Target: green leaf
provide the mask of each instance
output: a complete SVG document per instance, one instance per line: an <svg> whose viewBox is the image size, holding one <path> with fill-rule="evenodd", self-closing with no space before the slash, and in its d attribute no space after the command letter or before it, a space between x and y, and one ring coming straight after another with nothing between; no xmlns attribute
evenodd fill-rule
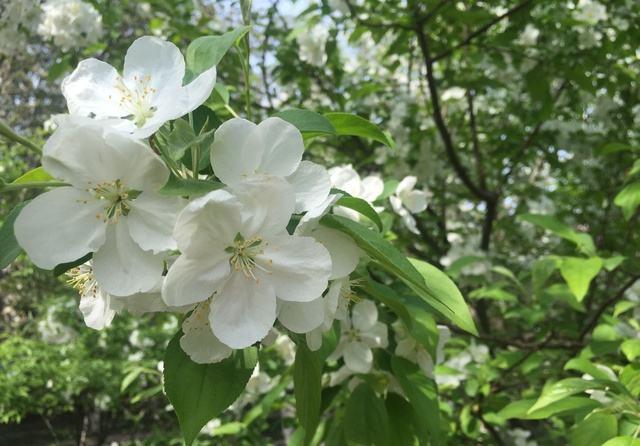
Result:
<svg viewBox="0 0 640 446"><path fill-rule="evenodd" d="M636 358L640 357L640 339L627 339L622 343L620 348L623 353L630 362L634 361Z"/></svg>
<svg viewBox="0 0 640 446"><path fill-rule="evenodd" d="M447 275L427 263L414 259L411 262L387 240L383 238L381 234L368 229L358 223L344 217L333 215L325 215L321 221L325 226L342 231L351 237L361 249L383 268L400 279L414 291L430 307L446 318L450 320L469 333L477 335L477 330L471 316L468 308L458 289Z"/></svg>
<svg viewBox="0 0 640 446"><path fill-rule="evenodd" d="M615 415L604 413L594 413L583 420L575 427L570 437L572 446L600 446L608 440L616 436L618 432L618 423Z"/></svg>
<svg viewBox="0 0 640 446"><path fill-rule="evenodd" d="M476 299L486 299L506 301L513 302L517 302L517 298L514 294L503 289L498 285L491 285L482 287L472 291L469 295L469 298Z"/></svg>
<svg viewBox="0 0 640 446"><path fill-rule="evenodd" d="M603 267L608 271L612 271L616 269L620 264L626 260L626 257L622 256L613 256L615 257L605 258L602 259L603 263Z"/></svg>
<svg viewBox="0 0 640 446"><path fill-rule="evenodd" d="M210 364L198 364L194 362L184 353L179 344L179 340L183 333L179 332L170 342L165 353L164 364L164 380L165 392L169 400L175 409L186 445L190 446L204 425L219 414L235 401L245 387L257 362L257 350L253 347L241 351L237 351L230 357L218 363Z"/></svg>
<svg viewBox="0 0 640 446"><path fill-rule="evenodd" d="M61 275L75 267L84 264L92 258L93 253L88 253L80 258L70 262L59 264L54 267L53 272L54 277L57 277Z"/></svg>
<svg viewBox="0 0 640 446"><path fill-rule="evenodd" d="M189 123L184 119L178 119L173 122L173 128L167 139L167 153L172 160L178 160L183 157L187 149L195 143L197 137L194 130Z"/></svg>
<svg viewBox="0 0 640 446"><path fill-rule="evenodd" d="M607 381L605 380L610 380L610 376L604 371L591 362L587 359L583 358L573 358L567 362L564 367L565 370L575 370L580 372L584 374L588 374L597 379Z"/></svg>
<svg viewBox="0 0 640 446"><path fill-rule="evenodd" d="M497 413L497 416L504 420L513 419L524 419L533 420L546 419L553 415L561 415L590 412L592 410L601 406L601 403L593 399L586 397L569 396L546 406L538 410L530 411L531 407L535 404L536 399L527 399L511 402Z"/></svg>
<svg viewBox="0 0 640 446"><path fill-rule="evenodd" d="M318 113L312 111L301 109L289 109L278 112L274 115L294 125L299 130L304 133L309 133L328 134L335 135L336 131L330 121L324 116Z"/></svg>
<svg viewBox="0 0 640 446"><path fill-rule="evenodd" d="M423 278L429 293L439 298L444 303L440 308L436 302L432 303L428 301L437 311L466 331L477 336L477 329L474 322L468 307L461 293L453 281L444 273L429 263L413 258L408 258L409 262L413 265Z"/></svg>
<svg viewBox="0 0 640 446"><path fill-rule="evenodd" d="M623 214L626 220L631 218L637 208L640 204L640 180L629 184L616 195L614 202L618 207L622 208Z"/></svg>
<svg viewBox="0 0 640 446"><path fill-rule="evenodd" d="M384 132L376 125L366 119L356 115L348 113L334 112L336 113L327 113L324 115L330 122L335 129L337 135L344 136L356 136L364 138L368 138L381 143L392 149L395 145L391 137Z"/></svg>
<svg viewBox="0 0 640 446"><path fill-rule="evenodd" d="M362 383L352 393L347 403L344 418L344 433L348 444L368 446L370 445L383 446L389 445L389 425L388 416L385 405L376 395L372 388L366 383Z"/></svg>
<svg viewBox="0 0 640 446"><path fill-rule="evenodd" d="M385 403L389 421L390 438L393 439L393 444L400 446L411 446L416 444L414 432L414 426L412 418L416 418L416 414L412 407L405 399L398 395L390 392L387 395ZM408 415L413 413L413 417Z"/></svg>
<svg viewBox="0 0 640 446"><path fill-rule="evenodd" d="M629 436L617 436L605 442L602 446L640 446L640 439Z"/></svg>
<svg viewBox="0 0 640 446"><path fill-rule="evenodd" d="M413 322L408 310L402 299L393 289L369 279L362 286L362 290L375 299L381 302L391 309L398 317L400 317L407 327L407 328L411 329Z"/></svg>
<svg viewBox="0 0 640 446"><path fill-rule="evenodd" d="M580 303L587 294L591 282L596 276L602 268L603 264L602 260L598 257L593 257L588 259L573 257L563 257L560 262L560 273L567 283L571 291Z"/></svg>
<svg viewBox="0 0 640 446"><path fill-rule="evenodd" d="M585 391L585 390L602 388L604 386L597 380L586 380L578 378L567 378L550 385L544 389L542 394L533 406L529 409L528 414L533 412L565 398Z"/></svg>
<svg viewBox="0 0 640 446"><path fill-rule="evenodd" d="M627 144L615 142L608 143L596 150L597 155L608 155L613 153L617 153L625 151L633 151L638 150L635 148Z"/></svg>
<svg viewBox="0 0 640 446"><path fill-rule="evenodd" d="M29 171L22 175L11 183L12 184L34 183L37 182L47 182L55 179L45 172L42 166L40 166Z"/></svg>
<svg viewBox="0 0 640 446"><path fill-rule="evenodd" d="M2 227L0 227L0 270L6 267L19 255L22 250L15 237L14 230L14 225L15 221L22 209L26 206L27 202L17 204L4 220Z"/></svg>
<svg viewBox="0 0 640 446"><path fill-rule="evenodd" d="M426 376L418 367L406 360L397 356L393 356L391 360L392 371L417 414L422 422L417 427L421 432L423 437L428 437L432 440L430 444L437 445L444 444L440 423L440 413L437 392L437 386L434 380Z"/></svg>
<svg viewBox="0 0 640 446"><path fill-rule="evenodd" d="M222 183L207 180L178 178L172 175L164 186L160 189L159 193L163 195L174 196L182 196L195 197L200 196L217 189L224 187Z"/></svg>
<svg viewBox="0 0 640 446"><path fill-rule="evenodd" d="M383 225L379 215L367 201L363 199L355 197L349 196L341 196L334 205L342 206L354 210L362 215L366 217L370 220L378 227L379 231L383 231Z"/></svg>
<svg viewBox="0 0 640 446"><path fill-rule="evenodd" d="M581 233L575 230L569 226L561 222L550 216L537 214L523 214L518 217L519 219L530 223L548 230L561 237L575 243L582 252L589 256L592 256L596 255L596 249L593 240L589 234Z"/></svg>
<svg viewBox="0 0 640 446"><path fill-rule="evenodd" d="M246 34L250 30L250 26L243 26L221 35L200 37L191 42L187 49L186 58L186 64L193 77L198 75L212 67L217 65L228 50Z"/></svg>
<svg viewBox="0 0 640 446"><path fill-rule="evenodd" d="M311 352L304 341L303 341L297 344L297 348L295 360L293 368L294 390L296 405L296 414L299 421L305 432L305 443L307 443L312 439L318 425L320 418L322 383L321 383L323 363L324 359L319 352Z"/></svg>

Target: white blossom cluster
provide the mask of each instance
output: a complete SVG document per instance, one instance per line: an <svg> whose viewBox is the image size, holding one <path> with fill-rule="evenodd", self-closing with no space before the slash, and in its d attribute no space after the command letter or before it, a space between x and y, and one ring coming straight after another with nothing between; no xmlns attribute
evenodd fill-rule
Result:
<svg viewBox="0 0 640 446"><path fill-rule="evenodd" d="M34 0L5 0L0 3L0 55L10 56L14 54L19 48L24 48L26 40L28 36L28 30L32 28L38 19L38 2Z"/></svg>
<svg viewBox="0 0 640 446"><path fill-rule="evenodd" d="M227 357L233 350L245 348L267 337L277 320L290 331L307 334L312 348L319 348L322 332L330 328L340 308L344 312L349 276L357 264L361 253L349 236L319 225L319 221L339 197L330 193L331 181L326 168L302 159L304 148L301 132L280 118L270 118L258 124L237 117L217 128L210 158L213 171L224 187L189 201L159 192L170 176L169 168L145 140L166 122L184 116L206 100L215 84L215 66L184 86L185 61L175 45L152 36L137 39L126 54L123 73L97 59L86 59L64 80L62 89L71 114L58 117L58 127L44 145L42 165L47 172L67 185L43 193L22 209L15 226L16 238L36 265L47 269L91 255L90 261L71 270L71 283L81 294L80 309L88 326L99 329L109 325L115 314L125 309L136 314L153 311L190 311L183 324L182 348L197 362L215 362ZM293 234L286 230L294 215L302 215Z"/></svg>
<svg viewBox="0 0 640 446"><path fill-rule="evenodd" d="M43 38L52 40L55 45L65 51L75 48L82 48L97 42L102 35L102 17L92 4L80 0L47 0L42 6L42 12L41 21L38 27L38 32Z"/></svg>

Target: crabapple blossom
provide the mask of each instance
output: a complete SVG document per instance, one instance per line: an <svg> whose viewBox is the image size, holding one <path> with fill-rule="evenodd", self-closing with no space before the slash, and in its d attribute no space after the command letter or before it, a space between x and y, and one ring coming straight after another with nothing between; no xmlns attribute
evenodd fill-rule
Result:
<svg viewBox="0 0 640 446"><path fill-rule="evenodd" d="M80 62L75 70L62 82L62 89L70 114L101 119L116 118L109 123L117 128L132 134L138 138L146 138L158 130L165 122L176 119L192 111L204 102L212 92L216 78L216 67L206 70L187 85L182 85L185 72L185 62L180 50L172 43L153 36L145 36L135 40L126 53L122 75L112 66L93 57Z"/></svg>
<svg viewBox="0 0 640 446"><path fill-rule="evenodd" d="M435 360L427 351L425 347L412 337L407 328L401 320L398 320L391 325L396 333L396 345L395 354L417 364L427 377L433 377L433 372L434 366L440 363L444 360L444 347L446 343L450 338L450 331L448 327L442 325L438 325L438 341L436 349L436 356Z"/></svg>
<svg viewBox="0 0 640 446"><path fill-rule="evenodd" d="M71 262L93 252L93 272L102 289L109 294L123 296L150 291L160 280L164 266L164 253L175 248L176 244L171 234L177 214L181 207L181 198L159 196L158 191L168 179L169 171L160 158L145 144L126 134L104 126L88 118L71 117L64 120L44 146L42 164L45 170L54 177L70 184L43 193L27 204L16 219L15 235L18 242L38 267L50 269L61 263Z"/></svg>
<svg viewBox="0 0 640 446"><path fill-rule="evenodd" d="M280 118L273 117L256 124L242 118L234 118L224 123L216 130L211 151L211 164L214 172L222 182L233 188L245 181L255 177L270 178L284 178L292 186L295 197L295 206L294 211L298 213L318 207L328 197L331 187L328 173L324 167L309 161L302 161L304 145L301 133L296 127Z"/></svg>
<svg viewBox="0 0 640 446"><path fill-rule="evenodd" d="M425 210L427 206L428 193L421 190L415 190L414 188L417 180L415 176L407 176L400 182L396 188L394 195L390 196L389 199L393 209L402 219L404 223L412 233L419 234L415 219L412 214L416 214Z"/></svg>
<svg viewBox="0 0 640 446"><path fill-rule="evenodd" d="M573 16L576 20L592 25L594 25L599 22L607 19L607 11L605 6L597 1L589 0L579 0L574 11Z"/></svg>
<svg viewBox="0 0 640 446"><path fill-rule="evenodd" d="M384 188L384 184L381 178L377 176L371 175L361 179L360 175L354 170L351 164L347 165L330 168L329 173L332 187L339 189L354 197L360 198L371 204L382 194ZM355 221L359 221L360 217L359 213L351 209L346 208L342 206L335 206L334 213L351 219Z"/></svg>
<svg viewBox="0 0 640 446"><path fill-rule="evenodd" d="M242 183L231 194L228 190L216 190L189 203L179 216L174 231L181 255L169 270L162 291L165 302L171 306L186 305L210 300L209 322L213 333L221 342L234 349L245 348L265 337L275 322L277 300L307 302L317 298L326 287L331 273L331 258L326 248L313 238L288 234L286 228L294 209L294 199L290 184L280 178L262 179Z"/></svg>
<svg viewBox="0 0 640 446"><path fill-rule="evenodd" d="M329 31L325 25L321 23L310 26L306 25L304 29L299 32L296 38L299 48L299 56L301 60L315 66L321 66L325 64L327 60L327 55L325 49L326 44L329 37Z"/></svg>
<svg viewBox="0 0 640 446"><path fill-rule="evenodd" d="M378 321L378 309L372 301L364 300L354 305L350 317L341 322L341 336L336 350L330 355L330 359L343 358L347 368L356 373L367 373L371 370L373 363L372 348L386 348L388 344L387 327L384 323Z"/></svg>
<svg viewBox="0 0 640 446"><path fill-rule="evenodd" d="M97 42L103 34L102 25L102 17L92 4L81 0L47 0L42 6L42 14L41 21L38 27L38 33L46 39L51 39L55 45L66 51L75 48L81 48Z"/></svg>

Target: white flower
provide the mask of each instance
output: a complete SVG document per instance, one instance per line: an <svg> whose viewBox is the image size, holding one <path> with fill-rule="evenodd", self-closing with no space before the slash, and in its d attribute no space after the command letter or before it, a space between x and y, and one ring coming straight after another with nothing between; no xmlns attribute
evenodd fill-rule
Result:
<svg viewBox="0 0 640 446"><path fill-rule="evenodd" d="M42 6L42 20L38 27L38 33L46 39L52 39L55 45L66 51L72 48L81 48L97 42L102 35L102 18L99 12L89 3L78 0L47 0Z"/></svg>
<svg viewBox="0 0 640 446"><path fill-rule="evenodd" d="M209 321L210 306L209 301L203 301L195 307L193 311L184 321L182 325L183 335L180 340L180 345L183 350L194 362L202 364L218 362L230 356L233 350L216 338L211 329Z"/></svg>
<svg viewBox="0 0 640 446"><path fill-rule="evenodd" d="M352 165L348 165L332 167L329 171L330 179L332 187L339 189L354 197L360 198L371 204L381 195L384 189L384 182L377 176L368 176L362 179L358 173L353 169ZM334 207L334 213L351 219L355 221L359 221L360 217L359 213L351 209L340 206Z"/></svg>
<svg viewBox="0 0 640 446"><path fill-rule="evenodd" d="M540 34L540 30L532 24L527 24L525 28L519 37L519 42L523 45L527 46L531 46L535 45Z"/></svg>
<svg viewBox="0 0 640 446"><path fill-rule="evenodd" d="M327 56L325 48L329 35L329 31L325 25L321 23L318 23L310 27L308 25L298 32L296 38L299 48L299 56L301 60L316 66L323 66L327 61Z"/></svg>
<svg viewBox="0 0 640 446"><path fill-rule="evenodd" d="M93 271L101 287L109 294L124 296L150 291L158 282L164 267L163 252L174 249L176 245L171 233L176 216L181 206L181 199L161 197L157 192L169 178L169 171L162 161L147 145L126 135L105 127L88 118L70 118L63 121L44 146L42 163L45 170L54 177L70 184L41 194L26 205L16 220L15 233L17 240L38 267L50 269L59 264L73 261L93 252Z"/></svg>
<svg viewBox="0 0 640 446"><path fill-rule="evenodd" d="M530 441L527 439L531 436L531 432L520 428L516 428L507 431L507 435L513 440L513 446L537 446L537 441Z"/></svg>
<svg viewBox="0 0 640 446"><path fill-rule="evenodd" d="M294 332L301 333L306 333L307 344L312 351L320 348L322 340L322 334L331 329L334 319L344 319L346 315L347 300L351 295L350 281L348 277L356 268L361 254L360 250L352 239L339 231L324 227L319 225L319 220L329 209L336 200L338 196L331 196L319 207L308 212L301 220L295 231L295 235L311 236L323 245L329 252L332 262L332 271L330 277L330 285L324 296L308 302L281 302L278 309L278 318L285 327Z"/></svg>
<svg viewBox="0 0 640 446"><path fill-rule="evenodd" d="M400 182L396 188L394 195L390 196L389 199L393 209L402 219L404 223L411 232L415 234L420 234L417 228L415 218L411 215L424 211L427 207L427 199L429 195L423 191L414 189L417 180L415 176L407 176Z"/></svg>
<svg viewBox="0 0 640 446"><path fill-rule="evenodd" d="M70 114L100 119L117 118L110 124L139 138L146 138L155 132L166 122L180 117L194 110L208 98L215 84L216 74L215 67L208 69L187 85L182 85L185 72L185 62L179 49L172 43L156 37L145 36L138 39L128 48L124 61L124 68L122 77L111 65L93 58L82 60L72 74L65 78L62 84L62 91L67 103Z"/></svg>
<svg viewBox="0 0 640 446"><path fill-rule="evenodd" d="M448 327L442 325L438 325L438 341L436 349L436 357L435 362L424 346L411 336L403 322L398 319L392 326L396 333L396 345L395 354L419 365L419 366L426 376L433 377L433 372L434 366L441 363L444 359L444 347L446 343L450 338L450 331Z"/></svg>
<svg viewBox="0 0 640 446"><path fill-rule="evenodd" d="M27 43L28 35L27 30L33 29L39 16L39 8L38 1L34 0L4 0L0 8L0 53L9 56L24 50Z"/></svg>
<svg viewBox="0 0 640 446"><path fill-rule="evenodd" d="M212 299L209 320L213 332L220 341L234 349L245 348L265 337L275 322L277 300L306 302L317 298L326 287L331 271L331 258L326 249L313 238L287 234L286 227L293 212L294 204L291 186L282 179L273 178L268 181L256 181L237 187L235 196L225 190L218 190L192 201L179 215L174 234L182 254L170 268L163 287L163 298L168 305L177 306L191 304Z"/></svg>
<svg viewBox="0 0 640 446"><path fill-rule="evenodd" d="M573 17L577 20L592 25L607 19L607 12L605 6L593 0L580 0L577 5L576 9L573 13Z"/></svg>
<svg viewBox="0 0 640 446"><path fill-rule="evenodd" d="M248 180L258 178L283 178L292 186L295 196L295 212L297 213L316 208L324 202L329 194L331 186L328 173L324 167L308 161L301 161L304 150L304 145L301 133L295 126L279 118L271 117L257 125L245 119L235 118L225 122L216 130L211 151L211 163L215 174L224 183L233 188Z"/></svg>
<svg viewBox="0 0 640 446"><path fill-rule="evenodd" d="M125 297L111 296L99 285L93 273L92 262L90 261L70 270L66 273L69 278L68 282L80 293L80 299L79 308L83 316L85 324L89 327L97 330L101 330L110 325L115 315L125 310L135 315L140 315L151 312L169 311L169 307L164 304L159 291L162 279L159 275L157 285L149 293L139 293ZM134 333L138 333L136 329L130 337L130 341Z"/></svg>
<svg viewBox="0 0 640 446"><path fill-rule="evenodd" d="M371 370L373 362L372 348L384 348L388 345L387 330L386 325L378 321L378 309L372 301L364 300L359 302L353 307L351 317L341 322L342 330L340 340L336 349L331 355L331 359L343 358L347 367L352 371L358 373L367 373Z"/></svg>
<svg viewBox="0 0 640 446"><path fill-rule="evenodd" d="M59 344L68 343L76 337L75 331L63 324L55 318L53 312L49 310L47 313L46 318L39 321L37 327L43 341L50 344Z"/></svg>
<svg viewBox="0 0 640 446"><path fill-rule="evenodd" d="M334 11L337 11L343 14L347 14L349 13L349 9L348 5L345 0L328 0L328 4L330 8Z"/></svg>
<svg viewBox="0 0 640 446"><path fill-rule="evenodd" d="M445 90L442 94L441 99L443 102L450 101L458 101L464 98L466 94L466 90L460 87L455 86Z"/></svg>

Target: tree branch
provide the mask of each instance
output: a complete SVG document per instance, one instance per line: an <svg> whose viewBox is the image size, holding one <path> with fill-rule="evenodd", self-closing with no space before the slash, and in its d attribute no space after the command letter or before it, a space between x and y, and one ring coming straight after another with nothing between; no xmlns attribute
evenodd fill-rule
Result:
<svg viewBox="0 0 640 446"><path fill-rule="evenodd" d="M609 299L603 302L596 310L594 314L584 327L579 336L579 341L582 343L588 334L594 329L603 313L607 310L608 307L618 302L624 295L624 293L640 279L640 274L636 274L629 279L616 294Z"/></svg>
<svg viewBox="0 0 640 446"><path fill-rule="evenodd" d="M525 0L520 3L506 12L500 15L495 18L471 33L462 41L456 45L441 52L433 57L433 62L446 58L459 49L469 45L473 40L482 35L498 23L507 18L513 15L533 2L533 0Z"/></svg>
<svg viewBox="0 0 640 446"><path fill-rule="evenodd" d="M463 165L456 151L450 134L446 124L443 118L439 100L438 88L433 71L433 62L430 56L430 52L425 33L421 25L417 24L415 30L426 68L426 74L430 100L433 111L433 117L437 128L445 148L446 153L456 173L465 186L476 196L481 199L487 201L491 201L495 200L494 194L476 185L470 177L466 169Z"/></svg>
<svg viewBox="0 0 640 446"><path fill-rule="evenodd" d="M476 173L481 188L486 189L486 182L482 156L481 152L480 152L476 121L474 109L474 94L472 90L468 90L467 93L468 110L472 144L476 166Z"/></svg>
<svg viewBox="0 0 640 446"><path fill-rule="evenodd" d="M371 28L392 28L399 29L412 30L412 27L407 24L402 23L398 22L382 22L374 21L366 19L359 17L358 13L353 3L349 0L344 0L344 1L348 8L353 20L364 26Z"/></svg>

